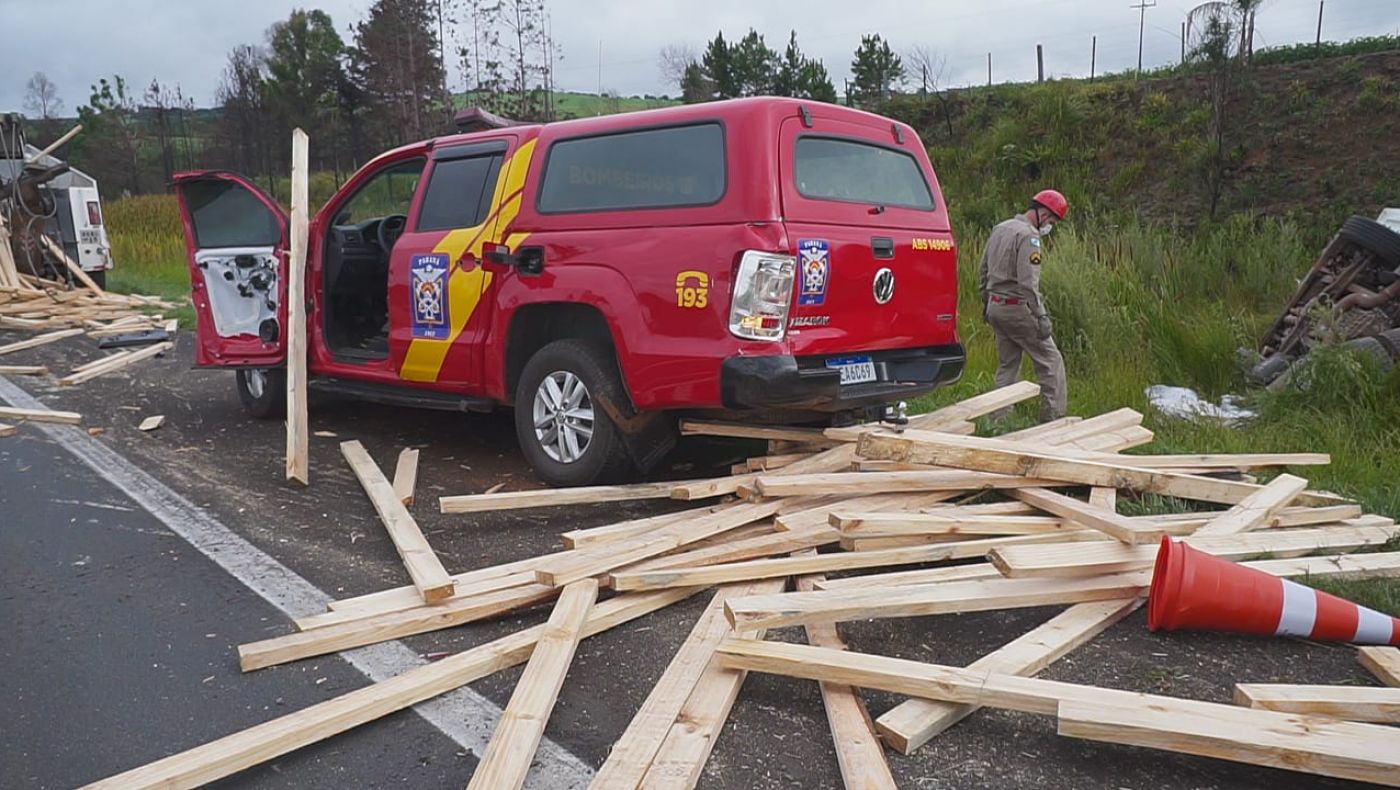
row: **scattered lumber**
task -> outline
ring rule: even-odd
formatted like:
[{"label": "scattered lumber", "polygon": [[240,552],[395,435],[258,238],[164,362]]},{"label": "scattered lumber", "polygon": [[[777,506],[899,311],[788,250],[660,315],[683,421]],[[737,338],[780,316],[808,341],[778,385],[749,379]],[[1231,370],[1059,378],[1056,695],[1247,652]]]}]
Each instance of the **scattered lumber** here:
[{"label": "scattered lumber", "polygon": [[0,438],[12,436],[17,433],[17,427],[4,423],[0,423]]},{"label": "scattered lumber", "polygon": [[1235,685],[1234,702],[1240,706],[1290,713],[1323,716],[1345,720],[1392,724],[1400,723],[1400,688],[1380,688],[1357,686],[1271,684],[1241,683]]},{"label": "scattered lumber", "polygon": [[1144,746],[1393,786],[1400,784],[1400,731],[1377,725],[1298,717],[1283,713],[937,665],[811,646],[732,638],[721,644],[716,652],[722,666],[882,690],[969,705],[986,705],[1023,712],[1057,716],[1060,734]]},{"label": "scattered lumber", "polygon": [[730,596],[760,594],[780,591],[784,582],[779,580],[743,583],[720,588],[715,595],[622,735],[613,745],[607,759],[599,770],[590,786],[590,790],[627,790],[638,787],[709,664],[717,645],[732,632],[723,615],[723,604]]},{"label": "scattered lumber", "polygon": [[[1158,547],[1152,545],[1132,546],[1105,541],[1097,543],[1050,544],[1037,546],[1000,546],[989,550],[988,560],[1010,578],[1051,577],[1091,577],[1097,574],[1126,572],[1153,567]],[[1323,550],[1350,549],[1383,544],[1400,534],[1400,526],[1338,526],[1235,534],[1195,534],[1182,538],[1193,547],[1225,558],[1239,559],[1269,554],[1286,557]]]},{"label": "scattered lumber", "polygon": [[1368,646],[1359,648],[1359,662],[1383,683],[1393,687],[1400,687],[1400,648],[1388,647]]},{"label": "scattered lumber", "polygon": [[1077,500],[1063,494],[1040,488],[1024,488],[1012,491],[1011,496],[1048,513],[1058,516],[1072,524],[1096,530],[1127,544],[1157,543],[1166,533],[1161,527],[1148,526],[1119,515],[1115,511]]},{"label": "scattered lumber", "polygon": [[309,220],[308,165],[308,137],[299,127],[292,132],[291,203],[286,297],[287,301],[286,386],[286,442],[285,479],[309,486],[309,421],[307,395],[307,328],[305,286]]},{"label": "scattered lumber", "polygon": [[562,592],[490,741],[468,784],[469,790],[518,790],[522,787],[579,642],[588,615],[596,601],[599,586],[596,580],[589,579],[570,584]]},{"label": "scattered lumber", "polygon": [[163,426],[166,419],[164,415],[153,415],[142,420],[142,422],[137,426],[139,431],[148,432],[156,430]]},{"label": "scattered lumber", "polygon": [[341,444],[342,453],[376,509],[423,600],[430,603],[452,597],[455,583],[449,576],[404,504],[360,442],[352,440]]},{"label": "scattered lumber", "polygon": [[51,343],[64,338],[82,334],[82,329],[67,329],[46,333],[26,340],[13,342],[5,345],[0,345],[0,355],[6,354]]},{"label": "scattered lumber", "polygon": [[73,425],[79,425],[82,420],[82,415],[74,412],[56,411],[45,409],[32,409],[13,407],[0,407],[0,419],[51,423]]},{"label": "scattered lumber", "polygon": [[680,420],[679,429],[680,435],[704,435],[726,437],[792,441],[804,443],[830,446],[836,443],[823,434],[822,428],[769,427],[745,424],[694,420]]},{"label": "scattered lumber", "polygon": [[59,385],[76,385],[97,377],[126,367],[133,363],[154,357],[173,349],[174,344],[167,341],[136,350],[113,354],[83,370],[58,379]]},{"label": "scattered lumber", "polygon": [[[138,788],[190,788],[219,779],[431,698],[527,660],[546,630],[544,624],[528,628],[378,683],[345,694],[87,786],[95,790],[134,790]],[[696,590],[670,590],[662,592],[619,596],[593,606],[580,633],[584,639],[690,597]]]},{"label": "scattered lumber", "polygon": [[47,375],[48,371],[48,367],[42,366],[4,365],[0,365],[0,375],[34,375],[38,376]]},{"label": "scattered lumber", "polygon": [[1202,526],[1196,534],[1204,536],[1219,534],[1232,534],[1255,529],[1272,519],[1275,514],[1306,489],[1307,481],[1289,474],[1283,474],[1253,494],[1248,496],[1225,513]]},{"label": "scattered lumber", "polygon": [[404,448],[399,455],[392,484],[394,492],[405,506],[414,505],[419,455],[420,451],[415,448]]},{"label": "scattered lumber", "polygon": [[634,500],[670,498],[675,487],[685,484],[674,482],[619,485],[584,486],[572,488],[470,495],[444,496],[439,499],[440,512],[447,514],[466,513],[537,507],[546,507]]}]

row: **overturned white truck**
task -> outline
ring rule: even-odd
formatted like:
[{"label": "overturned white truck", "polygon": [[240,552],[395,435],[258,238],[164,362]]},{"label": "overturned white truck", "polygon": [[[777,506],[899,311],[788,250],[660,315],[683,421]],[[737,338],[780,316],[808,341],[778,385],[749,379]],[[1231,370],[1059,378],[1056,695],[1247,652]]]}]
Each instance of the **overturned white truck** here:
[{"label": "overturned white truck", "polygon": [[1259,357],[1249,373],[1253,383],[1278,387],[1287,380],[1290,366],[1320,344],[1340,343],[1366,351],[1386,369],[1400,363],[1400,208],[1387,208],[1374,220],[1357,216],[1349,218],[1339,229],[1300,284],[1291,300],[1260,343]]}]

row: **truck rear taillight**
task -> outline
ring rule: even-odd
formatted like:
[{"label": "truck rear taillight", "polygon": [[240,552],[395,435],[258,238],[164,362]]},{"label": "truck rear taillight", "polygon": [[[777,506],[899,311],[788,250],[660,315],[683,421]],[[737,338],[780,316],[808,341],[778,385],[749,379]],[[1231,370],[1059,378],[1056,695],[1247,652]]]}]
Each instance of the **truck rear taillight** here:
[{"label": "truck rear taillight", "polygon": [[735,280],[729,327],[732,334],[744,339],[777,341],[784,337],[791,301],[796,262],[795,257],[750,250],[743,254]]}]

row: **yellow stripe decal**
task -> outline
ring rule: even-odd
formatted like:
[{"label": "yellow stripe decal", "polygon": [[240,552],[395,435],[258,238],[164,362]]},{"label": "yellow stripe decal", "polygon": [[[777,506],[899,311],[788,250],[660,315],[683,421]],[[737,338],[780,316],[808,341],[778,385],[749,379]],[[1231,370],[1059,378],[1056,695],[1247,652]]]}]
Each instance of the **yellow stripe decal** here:
[{"label": "yellow stripe decal", "polygon": [[[434,253],[446,253],[453,263],[448,285],[448,293],[451,330],[448,337],[440,340],[416,338],[410,342],[400,373],[401,378],[408,381],[431,382],[438,380],[446,356],[477,308],[483,295],[491,283],[493,275],[479,265],[469,271],[463,271],[455,264],[468,249],[480,261],[487,242],[499,243],[502,234],[519,213],[523,183],[528,170],[536,141],[531,140],[521,146],[502,168],[506,174],[504,178],[498,178],[487,219],[476,227],[449,231],[434,249]],[[513,234],[512,250],[518,242],[513,239],[524,240],[525,234]]]}]

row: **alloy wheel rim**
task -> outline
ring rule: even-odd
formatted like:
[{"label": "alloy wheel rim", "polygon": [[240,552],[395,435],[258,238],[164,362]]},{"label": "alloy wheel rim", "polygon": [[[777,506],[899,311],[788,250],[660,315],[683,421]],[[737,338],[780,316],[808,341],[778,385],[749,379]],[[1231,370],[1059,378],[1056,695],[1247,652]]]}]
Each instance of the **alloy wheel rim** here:
[{"label": "alloy wheel rim", "polygon": [[543,450],[554,461],[567,464],[576,462],[585,454],[591,442],[594,428],[594,412],[590,394],[584,382],[574,373],[567,371],[556,371],[545,376],[538,387],[533,401],[532,416],[536,439]]},{"label": "alloy wheel rim", "polygon": [[251,369],[246,371],[245,378],[246,386],[250,395],[255,399],[260,399],[266,390],[267,376],[267,372],[262,369]]}]

